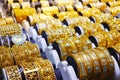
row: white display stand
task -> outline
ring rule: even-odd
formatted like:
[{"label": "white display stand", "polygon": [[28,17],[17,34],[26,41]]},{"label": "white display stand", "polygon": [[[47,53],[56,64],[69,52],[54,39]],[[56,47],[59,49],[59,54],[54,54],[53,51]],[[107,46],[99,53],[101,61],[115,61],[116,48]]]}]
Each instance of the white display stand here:
[{"label": "white display stand", "polygon": [[59,63],[57,67],[58,67],[62,75],[63,79],[64,80],[79,80],[77,77],[75,72],[72,66],[69,66],[67,61],[63,61]]},{"label": "white display stand", "polygon": [[39,34],[36,38],[35,42],[37,43],[40,49],[42,49],[43,52],[45,52],[45,49],[47,46],[45,39],[40,35]]},{"label": "white display stand", "polygon": [[28,32],[29,36],[35,41],[36,41],[36,38],[38,35],[36,31],[33,27],[29,27]]},{"label": "white display stand", "polygon": [[112,56],[113,60],[114,60],[115,68],[114,76],[114,80],[120,80],[120,69],[118,64],[115,58]]},{"label": "white display stand", "polygon": [[36,43],[38,44],[39,48],[41,48],[44,53],[45,51],[45,49],[47,46],[45,39],[40,35],[38,35],[36,31],[33,27],[29,27],[28,33],[30,36],[35,42]]},{"label": "white display stand", "polygon": [[28,21],[27,20],[23,20],[22,22],[22,26],[28,33],[28,31],[30,27],[30,25]]},{"label": "white display stand", "polygon": [[47,58],[48,59],[52,62],[51,63],[55,64],[56,69],[57,67],[57,66],[60,61],[60,59],[56,50],[54,50],[52,46],[47,46],[49,47],[46,47],[45,51]]}]

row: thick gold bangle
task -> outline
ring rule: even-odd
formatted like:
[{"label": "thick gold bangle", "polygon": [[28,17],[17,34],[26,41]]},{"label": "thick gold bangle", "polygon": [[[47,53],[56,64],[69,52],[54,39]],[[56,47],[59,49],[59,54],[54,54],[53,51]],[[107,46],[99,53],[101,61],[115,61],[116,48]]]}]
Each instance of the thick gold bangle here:
[{"label": "thick gold bangle", "polygon": [[82,47],[82,51],[90,49],[92,49],[92,45],[91,41],[86,37],[88,36],[83,35],[79,38],[78,39],[80,40]]},{"label": "thick gold bangle", "polygon": [[114,30],[110,31],[110,33],[112,37],[114,40],[114,44],[117,44],[119,42],[120,38],[120,33],[118,31]]},{"label": "thick gold bangle", "polygon": [[31,42],[26,42],[25,44],[24,42],[23,48],[24,46],[24,50],[28,50],[26,51],[27,53],[26,54],[28,55],[29,61],[34,61],[34,58],[40,57],[40,52],[37,45],[35,44],[29,43]]},{"label": "thick gold bangle", "polygon": [[6,25],[6,21],[4,19],[0,19],[0,26],[5,26]]},{"label": "thick gold bangle", "polygon": [[82,55],[78,54],[72,54],[70,55],[76,62],[78,70],[78,74],[77,74],[79,78],[79,79],[84,80],[88,79],[87,78],[87,72],[85,68],[85,64],[83,59],[81,59]]},{"label": "thick gold bangle", "polygon": [[104,37],[102,36],[104,35],[103,32],[97,32],[92,35],[97,39],[98,45],[99,46],[105,47],[106,45],[106,41]]},{"label": "thick gold bangle", "polygon": [[5,18],[6,24],[13,24],[14,22],[13,18],[11,17],[7,17],[9,18]]},{"label": "thick gold bangle", "polygon": [[22,9],[28,8],[32,7],[31,6],[30,2],[23,2],[21,3]]},{"label": "thick gold bangle", "polygon": [[69,40],[65,43],[65,47],[66,49],[68,54],[75,53],[77,52],[77,49],[73,41],[72,43],[72,40]]},{"label": "thick gold bangle", "polygon": [[21,66],[25,75],[25,78],[29,80],[39,80],[39,75],[38,70],[33,62],[25,62],[27,63],[22,63]]},{"label": "thick gold bangle", "polygon": [[107,78],[108,76],[107,72],[108,74],[108,64],[105,54],[100,50],[98,49],[100,48],[95,48],[97,49],[93,49],[93,50],[96,54],[99,59],[102,69],[102,70],[101,78],[104,79],[102,78]]},{"label": "thick gold bangle", "polygon": [[37,67],[39,72],[40,80],[56,80],[56,76],[55,76],[53,67],[52,66],[51,62],[45,59],[37,58],[35,62],[34,62]]},{"label": "thick gold bangle", "polygon": [[[91,79],[93,76],[93,66],[91,60],[91,59],[84,51],[84,54],[78,53],[78,54],[83,56],[81,58],[84,60],[85,66],[87,73],[88,79]],[[85,51],[87,51],[86,49]]]},{"label": "thick gold bangle", "polygon": [[107,61],[109,65],[108,69],[109,71],[109,75],[113,74],[115,67],[114,66],[114,62],[109,52],[106,48],[102,47],[99,47],[99,49],[103,51],[106,57]]},{"label": "thick gold bangle", "polygon": [[47,1],[40,1],[42,7],[48,7],[49,6],[49,2]]},{"label": "thick gold bangle", "polygon": [[12,66],[6,67],[4,68],[6,72],[8,79],[9,80],[22,80],[22,79],[18,66],[14,65],[16,66]]},{"label": "thick gold bangle", "polygon": [[25,51],[23,47],[18,45],[14,45],[11,49],[11,50],[13,54],[13,56],[15,60],[16,64],[20,64],[22,62],[27,62],[28,58],[27,53],[26,55],[27,51]]},{"label": "thick gold bangle", "polygon": [[[94,77],[95,77],[99,76],[100,73],[101,75],[101,68],[100,63],[98,58],[94,52],[95,51],[89,50],[89,54],[88,52],[87,54],[91,59],[93,67],[93,71],[95,75]],[[98,75],[97,75],[97,74],[98,74]]]},{"label": "thick gold bangle", "polygon": [[26,9],[13,9],[12,13],[13,11],[12,15],[16,17],[16,21],[21,23],[24,19],[26,19],[28,15],[31,15],[36,13],[36,10],[33,8],[26,8],[28,9],[24,8]]},{"label": "thick gold bangle", "polygon": [[61,53],[61,56],[62,60],[66,60],[65,59],[67,55],[67,51],[65,47],[65,42],[61,40],[58,40],[60,41],[56,41],[58,42]]},{"label": "thick gold bangle", "polygon": [[[1,60],[0,64],[1,62],[0,67],[2,68],[6,66],[9,66],[14,65],[13,56],[12,56],[9,48],[6,48],[2,46],[0,48],[2,51],[0,51],[0,62]],[[3,55],[3,53],[4,53],[4,54]]]}]

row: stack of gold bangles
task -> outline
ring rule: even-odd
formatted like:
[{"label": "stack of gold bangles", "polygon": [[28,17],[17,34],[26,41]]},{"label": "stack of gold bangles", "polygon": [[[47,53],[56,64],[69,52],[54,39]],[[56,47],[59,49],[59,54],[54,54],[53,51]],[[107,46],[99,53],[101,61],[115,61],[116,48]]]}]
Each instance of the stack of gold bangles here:
[{"label": "stack of gold bangles", "polygon": [[69,39],[67,38],[62,39],[64,38],[62,38],[59,40],[57,42],[59,46],[61,52],[61,56],[60,56],[62,60],[66,60],[64,59],[70,54],[83,51],[85,50],[92,49],[92,45],[91,41],[86,37],[88,36],[83,35],[79,37],[74,36],[76,37],[69,37]]},{"label": "stack of gold bangles", "polygon": [[18,9],[22,8],[23,9],[32,7],[30,6],[32,5],[28,2],[23,2],[21,3],[16,3],[8,4],[8,11],[10,12],[14,9]]},{"label": "stack of gold bangles", "polygon": [[119,43],[120,35],[120,33],[118,31],[114,30],[113,31],[107,32],[97,32],[93,34],[92,35],[96,38],[98,45],[98,46],[109,47],[118,43]]},{"label": "stack of gold bangles", "polygon": [[5,76],[6,75],[8,80],[56,80],[56,78],[53,67],[50,61],[46,60],[47,59],[38,58],[33,62],[29,62],[21,63],[20,65],[10,66],[3,68],[3,71],[5,72]]},{"label": "stack of gold bangles", "polygon": [[21,23],[24,19],[26,19],[28,15],[31,15],[36,13],[36,10],[33,8],[29,8],[25,9],[27,8],[23,9],[20,9],[16,8],[18,9],[13,9],[12,14],[12,15],[16,17],[16,21]]},{"label": "stack of gold bangles", "polygon": [[6,18],[0,18],[0,26],[4,26],[8,24],[12,24],[16,22],[14,18],[12,17],[8,17]]},{"label": "stack of gold bangles", "polygon": [[15,23],[16,24],[12,24],[1,26],[0,29],[0,36],[12,35],[17,34],[21,34],[22,32],[21,26],[19,24]]},{"label": "stack of gold bangles", "polygon": [[[70,64],[71,65],[76,64],[76,69],[77,67],[78,72],[76,73],[80,80],[85,80],[89,79],[92,80],[90,79],[94,80],[94,78],[101,79],[105,79],[109,78],[114,71],[114,62],[111,56],[110,55],[109,51],[105,48],[103,47],[98,47],[98,48],[87,50],[83,52],[79,52],[76,54],[72,54],[67,57],[67,59]],[[72,61],[75,61],[73,64]]]},{"label": "stack of gold bangles", "polygon": [[33,44],[29,42],[26,43],[20,46],[18,45],[13,45],[13,47],[11,48],[7,48],[3,46],[0,47],[0,49],[2,49],[0,52],[0,68],[7,66],[10,66],[16,64],[20,64],[22,62],[28,62],[36,60],[33,58],[37,58],[40,57],[41,54],[40,53],[38,46],[35,44]]},{"label": "stack of gold bangles", "polygon": [[[71,36],[75,36],[76,34],[75,35],[75,30],[72,28],[53,28],[55,29],[51,29],[47,31],[46,32],[48,40],[50,43],[60,39],[61,38],[70,37]],[[54,33],[53,34],[53,32],[54,32]]]}]

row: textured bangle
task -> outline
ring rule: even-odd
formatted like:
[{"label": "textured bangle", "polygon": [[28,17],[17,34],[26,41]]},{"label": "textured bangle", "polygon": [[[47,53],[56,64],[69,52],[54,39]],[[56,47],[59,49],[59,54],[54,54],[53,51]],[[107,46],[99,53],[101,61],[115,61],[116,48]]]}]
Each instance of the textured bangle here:
[{"label": "textured bangle", "polygon": [[47,60],[46,59],[42,59],[38,58],[38,60],[37,58],[35,62],[34,62],[37,67],[39,72],[40,80],[56,80],[56,76],[55,75],[54,70],[51,63]]},{"label": "textured bangle", "polygon": [[4,68],[7,75],[8,80],[22,80],[22,79],[18,66],[14,65],[16,66],[12,66],[6,67]]},{"label": "textured bangle", "polygon": [[25,62],[27,63],[22,63],[21,66],[22,68],[26,79],[31,80],[39,80],[39,75],[38,70],[34,63],[32,62]]}]

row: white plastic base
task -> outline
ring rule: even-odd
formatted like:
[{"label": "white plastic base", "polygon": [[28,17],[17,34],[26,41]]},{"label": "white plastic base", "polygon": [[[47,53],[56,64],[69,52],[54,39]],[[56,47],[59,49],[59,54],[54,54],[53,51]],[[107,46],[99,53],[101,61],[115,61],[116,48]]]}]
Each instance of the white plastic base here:
[{"label": "white plastic base", "polygon": [[118,64],[114,57],[112,55],[113,61],[114,59],[115,69],[114,76],[114,80],[120,80],[120,69]]},{"label": "white plastic base", "polygon": [[55,65],[57,69],[57,66],[60,61],[60,59],[56,50],[54,50],[52,46],[48,46],[45,50],[45,51],[47,57],[51,62],[51,63],[55,64]]},{"label": "white plastic base", "polygon": [[36,40],[36,38],[38,35],[36,31],[33,27],[29,27],[28,32],[28,33],[33,40]]},{"label": "white plastic base", "polygon": [[57,67],[58,67],[62,75],[63,79],[64,80],[79,80],[77,77],[75,72],[72,66],[69,66],[67,61],[63,61],[59,63]]},{"label": "white plastic base", "polygon": [[22,22],[22,26],[28,33],[28,31],[30,27],[29,22],[27,20],[23,20]]},{"label": "white plastic base", "polygon": [[39,34],[36,38],[35,42],[37,43],[40,49],[42,49],[43,52],[45,52],[45,49],[47,46],[45,39],[40,35]]}]

